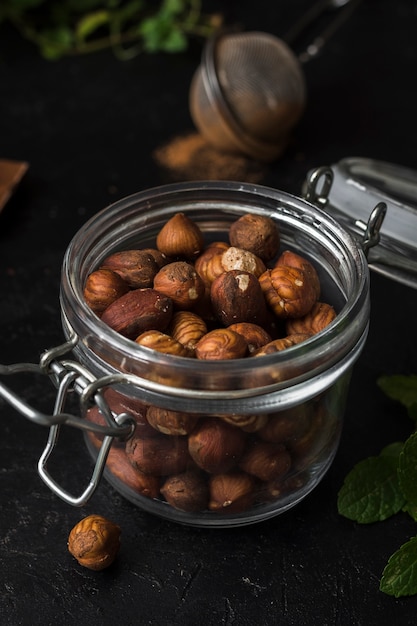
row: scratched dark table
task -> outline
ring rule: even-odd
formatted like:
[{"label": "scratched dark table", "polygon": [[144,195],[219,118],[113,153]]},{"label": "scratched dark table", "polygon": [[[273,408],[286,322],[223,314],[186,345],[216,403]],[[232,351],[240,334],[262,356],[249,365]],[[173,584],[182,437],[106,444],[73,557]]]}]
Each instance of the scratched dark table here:
[{"label": "scratched dark table", "polygon": [[[51,492],[37,474],[37,461],[45,445],[48,429],[31,422],[0,399],[0,621],[1,625],[35,624],[97,624],[270,626],[416,624],[417,597],[394,599],[379,592],[379,578],[389,555],[417,532],[417,526],[403,513],[381,524],[362,527],[337,515],[337,494],[346,475],[355,463],[393,441],[406,439],[412,426],[404,412],[380,392],[375,382],[381,374],[417,374],[417,292],[372,272],[371,281],[372,315],[368,342],[354,369],[341,443],[333,465],[315,491],[289,513],[246,528],[206,530],[180,526],[143,513],[103,481],[85,508],[67,505]],[[0,28],[0,157],[28,161],[31,168],[0,216],[0,363],[38,362],[41,352],[63,342],[58,299],[62,258],[72,236],[90,216],[117,199],[143,189],[171,181],[151,156],[154,150],[175,135],[194,129],[188,108],[188,86],[200,59],[202,41],[194,41],[185,53],[144,55],[122,63],[109,51],[51,62],[42,59],[31,45],[23,41],[11,27]],[[346,156],[364,156],[417,168],[417,3],[413,0],[365,0],[315,59],[304,66],[309,104],[284,156],[268,167],[262,183],[297,194],[309,168],[331,164]],[[101,513],[121,525],[123,542],[116,563],[99,574],[80,567],[67,551],[67,536],[73,525],[89,513]],[[265,30],[281,37],[311,3],[301,0],[242,2],[205,2],[206,9],[222,9],[228,21],[249,30]],[[67,488],[78,494],[86,487],[93,466],[78,432],[66,428],[52,467]],[[2,379],[38,409],[50,412],[55,391],[47,378],[31,374]]]}]

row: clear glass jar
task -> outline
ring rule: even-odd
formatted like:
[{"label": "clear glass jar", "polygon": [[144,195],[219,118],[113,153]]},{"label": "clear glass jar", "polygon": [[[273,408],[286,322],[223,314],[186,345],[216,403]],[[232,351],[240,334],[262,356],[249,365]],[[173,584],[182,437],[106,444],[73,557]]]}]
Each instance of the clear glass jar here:
[{"label": "clear glass jar", "polygon": [[[144,510],[170,520],[195,526],[222,527],[245,525],[266,519],[288,510],[310,493],[329,468],[338,447],[351,371],[364,345],[369,325],[369,273],[366,257],[357,241],[329,215],[302,199],[270,188],[230,182],[205,182],[168,185],[134,194],[101,211],[81,228],[70,243],[63,262],[61,290],[62,323],[66,337],[78,336],[78,341],[73,351],[78,361],[97,377],[122,373],[129,374],[129,382],[109,388],[109,405],[132,412],[137,422],[134,438],[125,443],[115,441],[109,454],[105,477],[121,494]],[[82,295],[87,276],[110,254],[118,250],[155,247],[155,239],[162,226],[177,212],[183,212],[200,226],[207,242],[227,239],[231,223],[245,213],[268,215],[278,224],[281,236],[281,250],[289,249],[308,258],[319,272],[322,290],[321,300],[335,306],[338,315],[329,326],[303,343],[271,355],[220,361],[206,361],[164,354],[140,346],[113,331],[90,310]],[[155,431],[145,419],[149,407],[182,413],[187,424],[181,434],[167,434]],[[213,464],[202,470],[190,455],[190,439],[203,425],[207,425],[206,435],[215,447]],[[135,474],[131,476],[132,464],[125,465],[127,445],[137,460]],[[85,438],[91,453],[96,455],[98,440],[90,432]],[[258,458],[261,453],[269,456],[268,470]],[[219,448],[227,450],[227,462],[220,461]]]}]

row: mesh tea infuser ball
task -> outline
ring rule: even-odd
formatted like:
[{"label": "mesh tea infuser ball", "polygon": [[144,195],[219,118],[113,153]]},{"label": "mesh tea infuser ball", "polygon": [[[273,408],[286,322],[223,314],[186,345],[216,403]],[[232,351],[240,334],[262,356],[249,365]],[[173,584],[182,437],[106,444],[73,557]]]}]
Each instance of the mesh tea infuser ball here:
[{"label": "mesh tea infuser ball", "polygon": [[208,41],[203,51],[202,61],[192,80],[190,90],[190,112],[195,125],[207,141],[221,151],[243,154],[262,161],[271,161],[280,156],[287,146],[290,132],[299,120],[304,110],[306,101],[306,88],[301,64],[286,43],[270,34],[255,31],[220,35]]}]

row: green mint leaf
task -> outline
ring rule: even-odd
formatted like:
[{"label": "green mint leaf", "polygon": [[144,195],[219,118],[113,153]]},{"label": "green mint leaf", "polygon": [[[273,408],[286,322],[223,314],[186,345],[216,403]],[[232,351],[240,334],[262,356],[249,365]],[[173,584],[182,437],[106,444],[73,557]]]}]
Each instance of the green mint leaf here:
[{"label": "green mint leaf", "polygon": [[414,521],[417,521],[417,506],[414,506],[408,503],[406,503],[402,510],[406,513],[409,514]]},{"label": "green mint leaf", "polygon": [[417,507],[417,433],[414,433],[408,438],[400,455],[399,460],[398,474],[400,486],[409,507]]},{"label": "green mint leaf", "polygon": [[175,53],[183,51],[187,48],[188,42],[186,37],[180,30],[176,29],[172,29],[166,37],[161,45],[162,50],[168,53]]},{"label": "green mint leaf", "polygon": [[400,511],[405,504],[405,498],[400,488],[397,469],[398,465],[398,456],[388,452],[379,456],[366,459],[358,463],[347,476],[342,487],[339,492],[337,504],[339,513],[345,517],[363,524],[371,523],[384,520]]},{"label": "green mint leaf", "polygon": [[385,394],[390,398],[401,403],[407,410],[410,418],[417,421],[417,376],[415,375],[406,376],[398,375],[380,377],[377,382],[378,385]]},{"label": "green mint leaf", "polygon": [[402,451],[404,447],[404,443],[402,442],[393,442],[385,447],[381,450],[380,455],[385,456],[391,456],[395,457],[396,461],[396,463],[398,463],[400,454]]},{"label": "green mint leaf", "polygon": [[187,3],[182,0],[164,0],[161,9],[161,14],[167,17],[169,16],[173,16],[181,14],[185,9]]},{"label": "green mint leaf", "polygon": [[417,593],[417,538],[416,536],[402,546],[390,558],[383,572],[380,584],[380,590],[385,593],[393,596],[397,598],[401,596],[413,595]]}]

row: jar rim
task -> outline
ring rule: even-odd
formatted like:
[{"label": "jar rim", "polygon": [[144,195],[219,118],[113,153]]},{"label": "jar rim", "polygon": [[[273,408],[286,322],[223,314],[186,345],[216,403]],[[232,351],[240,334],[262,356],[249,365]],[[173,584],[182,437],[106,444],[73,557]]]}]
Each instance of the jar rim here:
[{"label": "jar rim", "polygon": [[[155,375],[154,370],[176,373],[171,382],[167,376],[161,378],[168,388],[175,386],[179,375],[183,383],[192,378],[190,389],[195,390],[194,376],[198,374],[198,388],[212,390],[223,389],[220,383],[221,379],[237,380],[238,385],[244,379],[253,391],[260,387],[279,386],[279,372],[286,370],[294,372],[282,381],[282,387],[298,383],[305,378],[330,367],[353,349],[367,328],[369,313],[369,273],[365,255],[354,237],[333,218],[321,209],[294,195],[269,187],[234,181],[198,181],[163,185],[134,193],[113,203],[92,216],[73,237],[65,254],[62,267],[61,304],[65,325],[80,338],[77,353],[88,360],[92,359],[99,370],[108,366],[107,358],[110,353],[119,355],[115,362],[125,364],[125,371],[147,378]],[[109,252],[109,247],[119,248],[131,242],[135,226],[143,233],[156,230],[169,215],[177,211],[180,206],[184,212],[204,220],[208,228],[214,227],[210,209],[220,211],[231,221],[244,213],[257,212],[271,217],[279,222],[281,228],[290,229],[297,225],[295,239],[317,245],[320,249],[327,250],[327,264],[334,263],[337,271],[337,280],[346,300],[332,323],[322,331],[302,343],[271,355],[219,361],[207,361],[159,353],[137,344],[112,330],[91,311],[83,298],[83,283],[87,275]],[[137,364],[133,369],[125,363],[132,360]],[[314,371],[305,367],[306,361],[314,365]],[[269,383],[259,385],[261,380]]]}]

